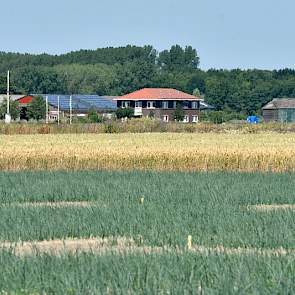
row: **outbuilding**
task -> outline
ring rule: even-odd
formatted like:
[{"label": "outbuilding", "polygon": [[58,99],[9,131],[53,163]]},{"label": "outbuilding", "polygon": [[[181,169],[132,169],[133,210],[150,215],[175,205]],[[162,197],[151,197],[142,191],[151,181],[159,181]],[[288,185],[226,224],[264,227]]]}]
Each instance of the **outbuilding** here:
[{"label": "outbuilding", "polygon": [[265,122],[270,122],[272,121],[286,123],[295,122],[295,98],[275,98],[267,104],[262,108],[262,114]]}]

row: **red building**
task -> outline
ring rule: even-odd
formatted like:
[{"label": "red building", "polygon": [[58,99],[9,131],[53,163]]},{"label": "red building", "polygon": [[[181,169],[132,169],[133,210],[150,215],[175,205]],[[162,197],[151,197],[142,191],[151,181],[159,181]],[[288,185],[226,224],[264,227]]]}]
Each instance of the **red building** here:
[{"label": "red building", "polygon": [[21,106],[25,106],[31,103],[33,99],[33,96],[27,95],[28,96],[24,96],[17,100],[18,102]]},{"label": "red building", "polygon": [[117,103],[117,108],[125,108],[129,107],[134,108],[134,117],[144,117],[153,116],[166,122],[174,120],[174,114],[177,104],[180,103],[185,113],[184,122],[188,123],[190,122],[195,123],[199,121],[200,106],[201,98],[183,92],[175,89],[161,88],[145,88],[129,94],[118,97],[114,99]]}]

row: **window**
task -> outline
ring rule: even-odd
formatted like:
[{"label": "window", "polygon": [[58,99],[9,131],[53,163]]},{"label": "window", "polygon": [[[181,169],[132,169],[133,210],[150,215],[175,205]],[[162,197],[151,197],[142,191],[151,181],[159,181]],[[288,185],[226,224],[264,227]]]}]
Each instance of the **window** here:
[{"label": "window", "polygon": [[194,109],[198,109],[198,105],[197,101],[192,101],[192,107],[190,108]]},{"label": "window", "polygon": [[183,121],[185,123],[189,123],[189,116],[187,115],[185,115]]},{"label": "window", "polygon": [[183,107],[184,109],[188,109],[189,107],[189,102],[188,101],[184,101],[183,103]]},{"label": "window", "polygon": [[126,108],[130,107],[130,101],[122,101],[122,108]]},{"label": "window", "polygon": [[192,118],[192,122],[194,123],[198,123],[198,116],[197,115],[193,115]]},{"label": "window", "polygon": [[147,103],[147,107],[148,109],[155,108],[155,102],[153,101],[148,101]]},{"label": "window", "polygon": [[141,108],[142,106],[142,102],[140,101],[136,101],[135,104],[136,109],[137,108]]},{"label": "window", "polygon": [[55,120],[55,122],[58,118],[58,116],[56,115],[52,115],[48,118],[51,120]]},{"label": "window", "polygon": [[162,104],[162,108],[164,109],[168,109],[168,101],[163,101]]},{"label": "window", "polygon": [[164,122],[168,122],[169,120],[169,116],[167,115],[163,115],[163,120]]},{"label": "window", "polygon": [[173,108],[176,109],[177,102],[175,101],[173,101]]}]

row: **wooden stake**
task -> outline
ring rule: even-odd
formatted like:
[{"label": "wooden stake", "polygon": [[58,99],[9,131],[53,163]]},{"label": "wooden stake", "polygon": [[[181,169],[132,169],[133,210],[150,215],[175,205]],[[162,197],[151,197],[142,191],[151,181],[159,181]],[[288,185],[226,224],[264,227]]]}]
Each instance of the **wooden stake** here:
[{"label": "wooden stake", "polygon": [[191,250],[192,246],[192,236],[190,235],[188,235],[187,244],[188,249]]}]

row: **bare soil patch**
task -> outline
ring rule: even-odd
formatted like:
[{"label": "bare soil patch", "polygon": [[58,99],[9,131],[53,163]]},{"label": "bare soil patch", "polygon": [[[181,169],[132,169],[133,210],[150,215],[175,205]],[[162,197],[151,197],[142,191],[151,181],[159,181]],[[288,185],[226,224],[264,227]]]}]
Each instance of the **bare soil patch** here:
[{"label": "bare soil patch", "polygon": [[11,206],[24,208],[37,207],[51,207],[55,208],[70,207],[89,207],[99,205],[95,202],[91,201],[58,201],[54,202],[34,202],[14,203],[8,203],[3,205],[6,206]]},{"label": "bare soil patch", "polygon": [[195,245],[190,249],[185,249],[177,247],[171,247],[167,246],[161,247],[155,247],[143,245],[137,245],[134,239],[126,237],[111,237],[107,238],[72,239],[58,240],[41,241],[27,242],[6,242],[0,243],[0,249],[12,251],[15,255],[22,256],[41,254],[47,254],[59,256],[65,253],[79,254],[80,253],[93,253],[97,255],[101,255],[114,254],[118,255],[137,254],[157,254],[170,253],[181,254],[188,252],[204,255],[217,255],[221,254],[232,255],[244,255],[267,256],[276,256],[295,255],[295,249],[286,249],[282,248],[272,249],[250,248],[244,248],[240,247],[236,248],[225,247],[221,245],[214,247],[210,247],[199,245]]},{"label": "bare soil patch", "polygon": [[260,211],[266,211],[283,210],[295,210],[295,205],[291,204],[276,204],[268,205],[260,204],[262,205],[258,205],[248,206],[248,210],[249,209]]}]

